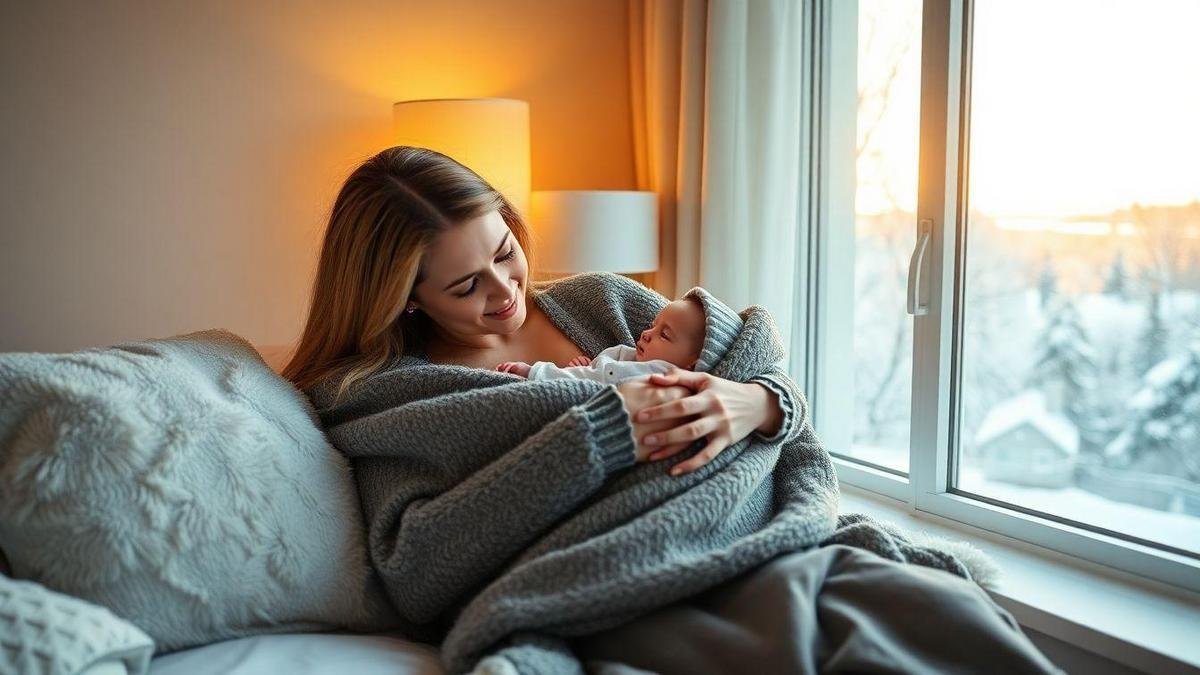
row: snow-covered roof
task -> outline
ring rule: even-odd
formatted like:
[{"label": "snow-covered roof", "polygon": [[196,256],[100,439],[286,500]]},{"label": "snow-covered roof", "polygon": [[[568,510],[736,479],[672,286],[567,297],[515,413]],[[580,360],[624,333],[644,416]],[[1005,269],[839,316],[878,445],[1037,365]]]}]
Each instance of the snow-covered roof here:
[{"label": "snow-covered roof", "polygon": [[1069,454],[1077,454],[1079,446],[1079,432],[1070,421],[1061,415],[1047,411],[1044,392],[1034,389],[1028,389],[998,404],[988,413],[975,436],[976,445],[982,445],[1024,424],[1029,424]]}]

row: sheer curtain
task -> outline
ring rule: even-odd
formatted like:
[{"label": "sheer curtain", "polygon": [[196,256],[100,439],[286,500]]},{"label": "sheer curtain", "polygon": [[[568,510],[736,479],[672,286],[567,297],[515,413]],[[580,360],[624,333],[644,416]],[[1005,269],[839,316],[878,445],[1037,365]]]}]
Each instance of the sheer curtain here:
[{"label": "sheer curtain", "polygon": [[761,304],[772,313],[789,345],[796,283],[800,157],[802,0],[629,0],[631,40],[631,73],[637,189],[657,191],[660,201],[660,265],[653,284],[671,298],[695,285],[702,285],[734,307]]}]

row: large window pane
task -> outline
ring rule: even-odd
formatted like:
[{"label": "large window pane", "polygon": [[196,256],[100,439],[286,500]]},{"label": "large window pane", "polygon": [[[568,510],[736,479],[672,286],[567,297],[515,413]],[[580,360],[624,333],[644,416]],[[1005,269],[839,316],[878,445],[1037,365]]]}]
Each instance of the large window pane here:
[{"label": "large window pane", "polygon": [[851,457],[907,473],[909,466],[909,434],[911,413],[912,319],[905,311],[907,270],[915,239],[916,169],[918,152],[921,0],[858,0],[857,39],[853,228],[853,401]]},{"label": "large window pane", "polygon": [[969,210],[965,256],[957,477],[957,489],[1185,551],[1200,554],[1200,131],[1200,49],[1193,33],[1200,22],[1200,3],[1172,0],[1136,2],[976,0],[974,14],[970,112]]}]

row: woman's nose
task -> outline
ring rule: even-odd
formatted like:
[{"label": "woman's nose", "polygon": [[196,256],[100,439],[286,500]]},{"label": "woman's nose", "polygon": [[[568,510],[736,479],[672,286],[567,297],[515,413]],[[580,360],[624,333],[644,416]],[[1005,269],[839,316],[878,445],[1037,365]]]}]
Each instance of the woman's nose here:
[{"label": "woman's nose", "polygon": [[511,300],[513,295],[510,280],[506,277],[502,277],[492,272],[489,279],[492,298],[498,301],[503,300]]}]

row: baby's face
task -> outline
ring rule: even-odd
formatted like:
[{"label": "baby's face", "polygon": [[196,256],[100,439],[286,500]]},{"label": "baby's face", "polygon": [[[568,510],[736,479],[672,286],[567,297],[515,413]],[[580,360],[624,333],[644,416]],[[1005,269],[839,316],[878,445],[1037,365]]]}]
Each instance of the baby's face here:
[{"label": "baby's face", "polygon": [[705,328],[703,311],[697,302],[686,300],[677,300],[665,306],[655,318],[650,328],[642,332],[636,343],[638,361],[646,361],[660,359],[689,370],[693,368],[698,360],[703,343]]}]

